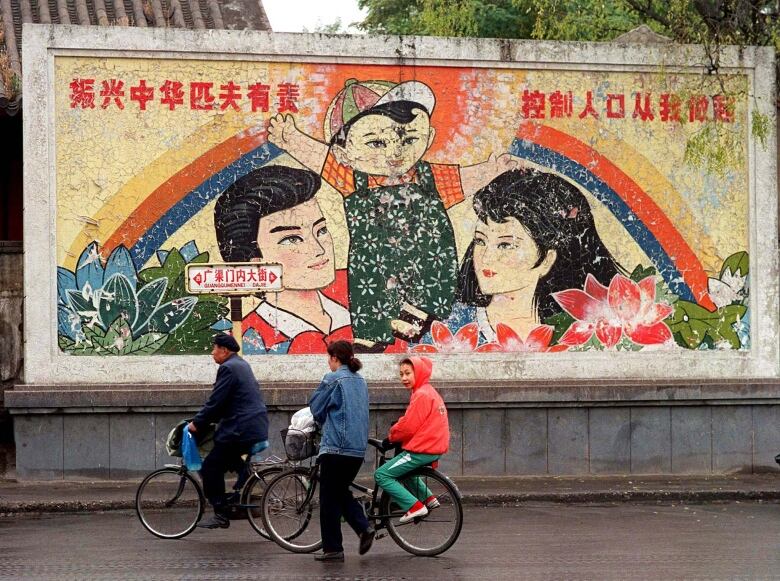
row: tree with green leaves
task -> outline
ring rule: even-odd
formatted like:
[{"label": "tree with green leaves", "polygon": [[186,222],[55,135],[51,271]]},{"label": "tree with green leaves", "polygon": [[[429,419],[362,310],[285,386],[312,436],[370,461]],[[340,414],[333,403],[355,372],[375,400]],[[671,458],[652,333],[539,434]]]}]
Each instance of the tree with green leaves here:
[{"label": "tree with green leaves", "polygon": [[[744,89],[735,90],[728,85],[727,75],[721,75],[720,58],[723,46],[772,46],[780,50],[780,0],[359,0],[360,7],[368,11],[365,20],[357,26],[368,33],[408,35],[457,36],[573,41],[608,41],[643,24],[678,43],[703,45],[707,60],[705,64],[710,74],[703,78],[701,90],[744,98]],[[735,154],[734,135],[722,124],[706,124],[688,141],[686,161],[718,173],[732,163]],[[752,135],[763,143],[769,132],[770,119],[754,111],[751,120]],[[777,78],[780,83],[780,59]]]},{"label": "tree with green leaves", "polygon": [[360,7],[368,10],[368,16],[358,27],[367,32],[381,34],[484,37],[505,38],[529,38],[533,30],[535,19],[528,2],[523,3],[511,0],[359,0]]}]

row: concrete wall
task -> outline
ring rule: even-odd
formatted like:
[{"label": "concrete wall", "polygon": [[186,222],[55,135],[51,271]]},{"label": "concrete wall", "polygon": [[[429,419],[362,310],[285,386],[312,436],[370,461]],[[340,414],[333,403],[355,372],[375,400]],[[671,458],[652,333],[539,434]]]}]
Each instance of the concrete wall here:
[{"label": "concrete wall", "polygon": [[[140,287],[166,272],[166,259],[179,251],[178,268],[167,282],[183,298],[178,276],[196,248],[217,257],[212,204],[239,172],[214,173],[217,152],[255,156],[247,163],[263,165],[271,151],[288,166],[304,163],[265,134],[275,110],[251,111],[246,99],[241,111],[193,108],[174,112],[156,102],[147,116],[135,103],[120,109],[107,83],[113,74],[133,84],[162,70],[200,75],[206,60],[213,78],[248,80],[261,70],[277,81],[301,79],[309,109],[295,117],[306,131],[320,139],[327,105],[359,66],[363,81],[421,79],[437,90],[438,110],[462,116],[464,123],[432,116],[439,140],[428,153],[430,163],[479,163],[493,150],[574,185],[594,212],[605,243],[630,274],[592,284],[557,297],[568,315],[539,330],[496,334],[495,340],[473,333],[485,321],[443,323],[427,342],[402,348],[432,352],[435,382],[450,408],[453,442],[442,468],[454,474],[716,473],[771,470],[780,435],[774,427],[780,396],[776,133],[759,142],[749,130],[751,114],[765,115],[775,128],[774,50],[726,48],[720,58],[740,96],[733,115],[707,99],[706,120],[694,106],[688,123],[661,116],[662,89],[672,71],[682,95],[701,80],[707,61],[700,47],[518,42],[465,39],[335,37],[211,31],[128,30],[25,26],[25,160],[26,384],[8,394],[5,402],[14,415],[19,478],[123,478],[138,475],[165,461],[159,443],[175,420],[191,415],[203,401],[216,367],[204,352],[212,326],[198,328],[198,343],[185,339],[153,352],[150,336],[143,355],[119,355],[136,337],[118,312],[111,338],[100,349],[76,347],[78,328],[93,330],[91,309],[75,309],[68,290],[89,298],[83,278],[102,281],[109,269]],[[324,358],[314,348],[280,355],[252,351],[246,356],[264,387],[274,423],[281,428],[325,371]],[[371,388],[377,434],[401,411],[406,394],[391,386],[400,352],[361,355]],[[736,155],[721,175],[684,165],[686,139],[709,119],[737,140]],[[347,270],[348,230],[339,192],[324,185],[316,200],[333,233],[334,261]],[[552,97],[559,81],[576,92],[576,113],[564,118],[540,117],[539,93]],[[460,261],[475,236],[476,215],[467,206],[461,214],[450,212]],[[608,181],[639,206],[620,219],[599,187]],[[172,192],[161,184],[198,194],[198,206],[162,207]],[[659,255],[634,228],[638,219],[647,231],[675,242]],[[94,106],[80,97],[79,81],[93,74],[97,81]],[[594,300],[616,316],[590,320]],[[577,204],[556,217],[574,220],[586,211]],[[617,303],[627,296],[639,297],[630,314]],[[647,90],[657,114],[651,119],[642,98]],[[260,312],[256,302],[243,315],[245,341],[247,319]],[[599,120],[588,113],[586,99],[595,99]],[[641,326],[640,313],[656,313]],[[118,127],[130,138],[116,141]]]},{"label": "concrete wall", "polygon": [[[545,384],[526,384],[523,395],[509,395],[506,390],[452,385],[439,385],[449,409],[451,436],[450,452],[442,459],[441,468],[449,474],[462,475],[713,474],[776,471],[774,457],[780,450],[780,388],[770,382],[745,385],[728,383],[687,386],[678,385],[616,384],[586,388]],[[56,397],[32,386],[15,390],[13,395],[18,479],[131,479],[173,460],[165,455],[164,440],[172,426],[193,414],[207,392],[196,386],[163,387],[136,386],[131,390],[69,390]],[[270,454],[284,455],[278,434],[308,395],[308,389],[291,386],[264,390],[270,411]],[[375,386],[372,390],[372,415],[370,433],[382,438],[393,421],[402,413],[405,394],[398,388]],[[574,395],[580,399],[577,403],[563,403],[557,400]],[[739,401],[739,394],[750,391],[751,400]],[[374,466],[369,453],[364,471]]]},{"label": "concrete wall", "polygon": [[[268,167],[315,165],[306,153],[321,150],[334,125],[326,107],[351,86],[347,75],[358,70],[368,95],[374,74],[393,84],[413,78],[429,92],[419,98],[433,111],[424,162],[456,165],[463,194],[509,166],[531,167],[574,190],[567,208],[547,207],[560,223],[542,233],[554,244],[566,225],[594,215],[587,244],[568,257],[569,246],[545,251],[550,264],[572,264],[561,280],[577,279],[540,298],[535,308],[525,278],[540,274],[526,259],[503,269],[499,291],[476,276],[490,303],[485,314],[469,303],[462,319],[452,304],[452,279],[435,298],[445,301],[430,337],[386,351],[422,350],[437,355],[436,379],[653,378],[775,377],[779,376],[775,133],[760,142],[749,131],[751,114],[775,119],[772,49],[727,49],[720,58],[734,91],[733,110],[703,94],[681,101],[700,84],[707,59],[696,47],[340,37],[208,31],[204,33],[27,26],[25,32],[26,151],[27,328],[40,339],[27,352],[27,380],[38,383],[183,382],[209,377],[208,336],[214,326],[225,325],[226,306],[210,296],[189,296],[178,281],[186,262],[202,251],[212,263],[218,260],[213,208],[236,181]],[[365,271],[348,259],[354,248],[338,181],[322,169],[324,184],[315,198],[333,238],[322,248],[336,274],[309,287],[293,278],[300,261],[283,265],[290,287],[279,293],[280,305],[294,290],[317,291],[353,323],[366,317],[362,295],[376,294],[392,303],[393,314],[382,307],[381,320],[423,321],[426,309],[397,310],[394,297],[403,276],[390,277],[379,267]],[[311,380],[321,373],[320,361],[306,355],[324,350],[324,339],[352,329],[307,318],[301,293],[284,310],[269,292],[261,305],[244,298],[241,317],[249,361],[266,380]],[[201,59],[209,61],[214,92],[229,81],[244,87],[258,74],[275,88],[270,104],[258,104],[243,93],[237,110],[186,99],[182,109],[172,110],[156,78],[157,95],[143,111],[126,91],[162,73],[190,83],[194,96]],[[687,141],[708,122],[731,137],[735,157],[719,170],[698,168],[683,162]],[[145,315],[126,321],[108,297],[121,296],[136,313],[135,293],[155,282],[168,282],[162,303],[179,308],[170,318],[160,306],[155,327],[136,325]],[[477,225],[469,197],[448,209],[459,261],[465,262]],[[393,356],[368,354],[364,373],[376,381],[395,375]],[[435,260],[446,253],[449,270],[456,263],[450,241],[429,259],[416,259],[423,275],[438,273]],[[279,125],[291,114],[308,146],[298,152]],[[221,146],[240,157],[228,169],[214,173]],[[115,127],[133,137],[118,143],[100,128]],[[601,243],[632,278],[602,267],[611,261]],[[557,85],[574,93],[570,105],[558,103]],[[502,301],[519,306],[502,315],[489,310]],[[357,167],[363,162],[340,154],[333,145],[331,155]],[[288,77],[298,83],[294,98],[283,91]],[[300,351],[292,348],[299,330],[304,335]],[[502,152],[501,162],[485,162],[489,154]],[[101,50],[97,58],[70,50]],[[546,315],[536,309],[543,299],[551,310]],[[291,312],[300,319],[282,329]],[[339,277],[349,273],[349,293]],[[85,204],[84,189],[96,189]],[[552,189],[536,185],[540,197]],[[278,335],[290,339],[272,347]]]}]

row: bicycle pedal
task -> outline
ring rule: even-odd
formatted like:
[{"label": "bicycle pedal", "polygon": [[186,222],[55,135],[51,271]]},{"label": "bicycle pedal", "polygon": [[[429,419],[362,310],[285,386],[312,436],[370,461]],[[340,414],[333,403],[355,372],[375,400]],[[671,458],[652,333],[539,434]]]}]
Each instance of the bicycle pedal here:
[{"label": "bicycle pedal", "polygon": [[383,538],[388,535],[385,533],[376,533],[376,534],[374,538],[376,540],[378,540]]}]

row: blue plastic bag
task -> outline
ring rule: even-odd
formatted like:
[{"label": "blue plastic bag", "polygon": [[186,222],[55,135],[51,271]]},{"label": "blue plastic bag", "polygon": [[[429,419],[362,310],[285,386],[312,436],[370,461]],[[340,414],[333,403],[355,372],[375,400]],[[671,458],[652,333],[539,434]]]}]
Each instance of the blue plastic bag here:
[{"label": "blue plastic bag", "polygon": [[202,460],[195,440],[191,432],[190,432],[185,425],[183,432],[182,443],[182,454],[185,465],[188,470],[195,471],[200,470],[202,466]]}]

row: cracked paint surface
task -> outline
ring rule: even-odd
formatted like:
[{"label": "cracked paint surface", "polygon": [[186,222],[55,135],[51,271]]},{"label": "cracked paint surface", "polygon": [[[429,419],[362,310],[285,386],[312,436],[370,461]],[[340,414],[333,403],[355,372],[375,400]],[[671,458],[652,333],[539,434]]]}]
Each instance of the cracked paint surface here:
[{"label": "cracked paint surface", "polygon": [[[723,100],[693,75],[589,71],[229,61],[55,57],[58,319],[59,348],[75,355],[190,354],[208,352],[213,332],[232,328],[227,297],[187,294],[183,281],[186,264],[259,260],[283,265],[285,291],[241,298],[243,345],[245,354],[320,353],[333,338],[353,339],[366,352],[525,352],[749,349],[748,146],[747,97]],[[708,122],[731,134],[737,156],[721,175],[710,174],[683,162],[686,144]],[[745,76],[727,80],[737,89],[746,87]]]}]

